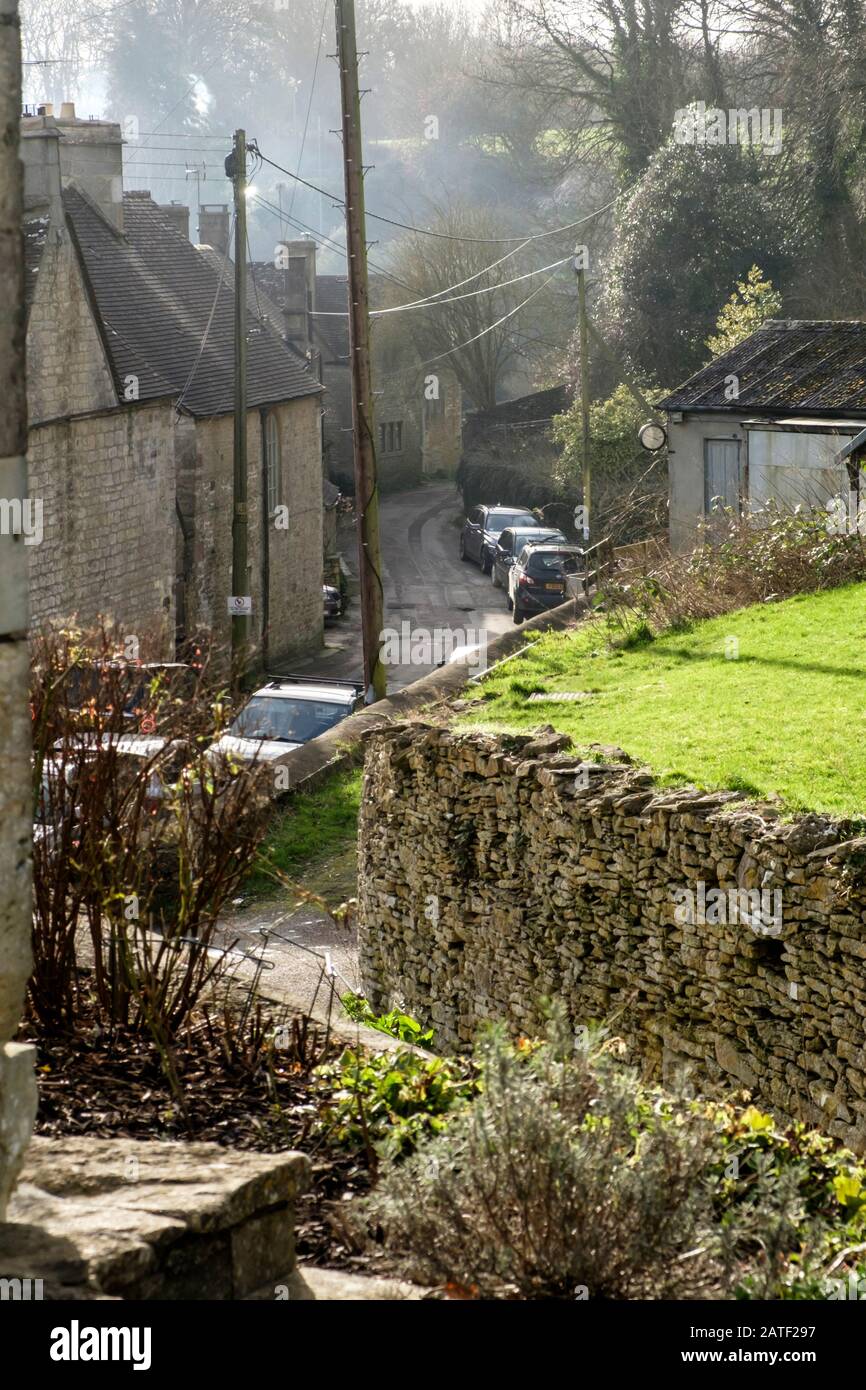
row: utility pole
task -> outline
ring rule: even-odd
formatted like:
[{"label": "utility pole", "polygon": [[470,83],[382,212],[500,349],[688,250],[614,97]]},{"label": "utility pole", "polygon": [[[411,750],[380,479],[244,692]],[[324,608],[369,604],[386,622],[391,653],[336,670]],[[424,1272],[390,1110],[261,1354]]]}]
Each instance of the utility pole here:
[{"label": "utility pole", "polygon": [[588,342],[588,324],[586,304],[586,284],[585,247],[577,247],[575,257],[575,266],[578,284],[580,376],[582,429],[582,484],[584,515],[583,539],[589,544],[591,534],[591,482],[590,427],[589,365]]},{"label": "utility pole", "polygon": [[246,320],[246,148],[245,130],[235,131],[233,151],[226,161],[226,171],[233,183],[235,224],[234,305],[234,425],[231,595],[229,601],[232,631],[232,681],[235,689],[239,689],[248,661],[248,636],[251,599],[247,592],[247,357]]},{"label": "utility pole", "polygon": [[364,198],[364,186],[354,0],[335,0],[337,54],[340,76],[349,296],[349,335],[351,364],[354,467],[358,536],[365,684],[368,703],[386,695],[386,671],[380,656],[383,624],[383,592],[379,529],[377,475],[374,429]]}]

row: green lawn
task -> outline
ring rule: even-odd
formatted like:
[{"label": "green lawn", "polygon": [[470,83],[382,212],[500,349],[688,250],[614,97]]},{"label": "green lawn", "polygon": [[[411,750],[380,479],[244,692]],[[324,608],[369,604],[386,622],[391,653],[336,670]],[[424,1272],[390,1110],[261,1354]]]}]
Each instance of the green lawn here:
[{"label": "green lawn", "polygon": [[[572,635],[555,633],[542,637],[528,654],[508,663],[480,686],[489,703],[461,719],[461,725],[491,731],[525,731],[544,723],[571,734],[579,747],[595,742],[619,745],[668,784],[690,782],[707,789],[732,788],[760,798],[778,797],[788,812],[806,809],[866,818],[866,584],[747,608],[652,640],[616,647],[617,635],[601,618]],[[583,691],[590,697],[578,703],[528,702],[532,691]]]},{"label": "green lawn", "polygon": [[[288,799],[285,810],[277,813],[260,852],[262,857],[289,877],[330,899],[354,896],[357,868],[356,848],[362,774],[361,768],[334,773],[313,791],[295,795]],[[260,897],[282,890],[262,865],[253,870],[245,884],[246,891]]]}]

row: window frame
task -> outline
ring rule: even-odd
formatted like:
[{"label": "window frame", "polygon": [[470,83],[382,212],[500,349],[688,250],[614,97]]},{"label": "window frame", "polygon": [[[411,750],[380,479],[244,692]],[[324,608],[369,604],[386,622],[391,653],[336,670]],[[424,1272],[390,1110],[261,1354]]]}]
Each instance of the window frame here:
[{"label": "window frame", "polygon": [[709,517],[714,514],[714,510],[711,506],[711,497],[709,491],[709,445],[718,444],[732,445],[736,447],[737,481],[737,492],[736,501],[737,515],[742,515],[743,499],[743,440],[738,437],[726,436],[704,436],[702,440],[703,466],[703,490],[704,516]]}]

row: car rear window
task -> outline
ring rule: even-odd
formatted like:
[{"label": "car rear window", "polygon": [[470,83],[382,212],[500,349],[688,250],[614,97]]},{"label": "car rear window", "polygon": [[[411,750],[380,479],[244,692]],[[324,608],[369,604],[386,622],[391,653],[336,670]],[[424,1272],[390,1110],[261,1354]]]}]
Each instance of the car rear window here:
[{"label": "car rear window", "polygon": [[538,576],[560,577],[565,574],[578,573],[580,566],[580,556],[576,553],[568,551],[541,551],[530,553],[526,566],[527,574]]},{"label": "car rear window", "polygon": [[502,512],[489,515],[487,524],[490,530],[498,532],[510,527],[536,528],[538,524],[537,519],[529,513],[521,512]]}]

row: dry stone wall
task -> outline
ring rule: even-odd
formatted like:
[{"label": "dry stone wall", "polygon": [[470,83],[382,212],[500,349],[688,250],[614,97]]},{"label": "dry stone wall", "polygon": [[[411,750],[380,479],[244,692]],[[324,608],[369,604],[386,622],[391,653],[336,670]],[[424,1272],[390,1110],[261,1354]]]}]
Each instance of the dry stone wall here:
[{"label": "dry stone wall", "polygon": [[544,997],[562,999],[575,1026],[606,1020],[647,1074],[667,1078],[687,1069],[696,1089],[719,1083],[751,1091],[755,1100],[785,1118],[805,1120],[866,1151],[866,839],[852,838],[852,826],[814,815],[786,821],[771,807],[749,806],[736,794],[662,789],[616,750],[597,750],[588,762],[573,754],[562,736],[491,738],[407,722],[369,736],[360,835],[360,948],[365,990],[377,1009],[399,1005],[435,1027],[439,1047],[467,1047],[484,1020],[504,1020],[514,1032],[538,1030]]}]

